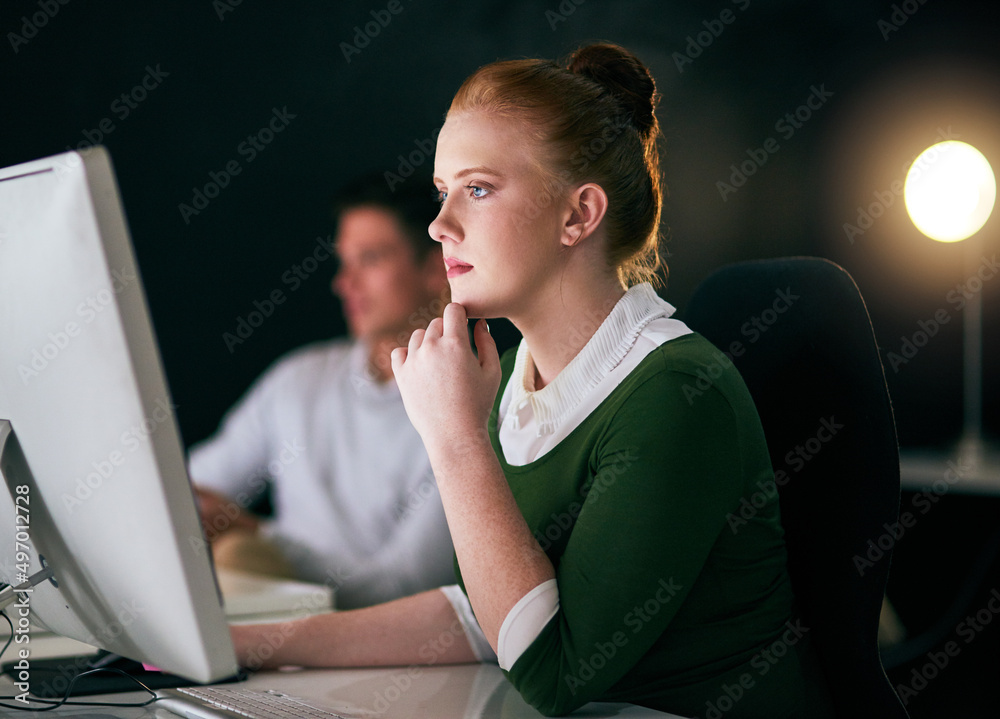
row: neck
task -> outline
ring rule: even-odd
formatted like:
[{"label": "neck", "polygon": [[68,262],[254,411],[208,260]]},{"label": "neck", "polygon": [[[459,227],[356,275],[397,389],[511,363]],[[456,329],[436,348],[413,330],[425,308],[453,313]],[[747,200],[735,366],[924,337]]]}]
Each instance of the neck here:
[{"label": "neck", "polygon": [[563,284],[556,288],[555,296],[540,299],[532,304],[539,310],[527,316],[511,319],[527,342],[535,368],[535,390],[541,389],[553,380],[585,346],[625,293],[615,275],[595,281],[582,282],[576,287]]},{"label": "neck", "polygon": [[[424,310],[412,314],[405,324],[401,324],[395,331],[384,329],[380,334],[359,338],[368,350],[368,369],[371,377],[380,383],[384,383],[394,378],[391,366],[391,351],[397,347],[406,345],[412,332],[417,329],[426,329],[432,316]],[[433,307],[441,298],[435,298],[420,306],[425,307]],[[445,302],[440,302],[442,309]]]},{"label": "neck", "polygon": [[391,364],[391,351],[399,345],[395,337],[378,337],[363,341],[368,350],[368,367],[372,377],[380,384],[393,379]]}]

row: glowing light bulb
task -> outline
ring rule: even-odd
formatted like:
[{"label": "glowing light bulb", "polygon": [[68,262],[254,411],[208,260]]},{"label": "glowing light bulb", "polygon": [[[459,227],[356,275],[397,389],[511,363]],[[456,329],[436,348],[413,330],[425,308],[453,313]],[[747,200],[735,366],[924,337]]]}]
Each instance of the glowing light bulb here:
[{"label": "glowing light bulb", "polygon": [[953,242],[963,240],[975,233],[985,224],[993,209],[996,197],[996,181],[989,162],[975,147],[959,141],[946,141],[932,146],[919,155],[908,172],[904,188],[905,205],[912,221],[919,230],[930,238],[944,242]]}]

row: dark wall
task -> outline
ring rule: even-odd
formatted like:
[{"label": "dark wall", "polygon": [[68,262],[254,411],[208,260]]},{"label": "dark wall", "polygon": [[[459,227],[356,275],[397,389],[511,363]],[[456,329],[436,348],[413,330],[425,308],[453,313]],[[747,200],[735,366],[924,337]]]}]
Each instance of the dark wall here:
[{"label": "dark wall", "polygon": [[[38,0],[0,5],[0,167],[101,142],[112,154],[183,435],[188,444],[209,434],[227,409],[270,362],[294,346],[343,333],[338,303],[329,292],[333,261],[309,263],[318,238],[330,235],[329,197],[348,178],[371,170],[410,175],[405,182],[427,182],[433,162],[428,144],[461,80],[478,66],[502,57],[564,55],[586,40],[607,39],[630,47],[652,68],[663,95],[664,170],[670,190],[664,219],[671,278],[664,295],[682,311],[695,286],[717,266],[742,259],[797,254],[824,255],[848,268],[865,294],[883,354],[903,445],[945,445],[958,435],[961,419],[961,317],[954,295],[971,276],[963,266],[964,247],[934,243],[915,231],[893,190],[918,152],[945,136],[971,142],[1000,168],[1000,5],[969,0],[715,0],[708,2],[552,0],[458,3],[418,0],[359,2],[274,2],[222,0],[179,3]],[[950,601],[985,533],[996,526],[996,505],[949,496],[898,548],[890,593],[910,627],[929,626]],[[985,423],[994,437],[1000,434],[1000,277],[985,281]],[[988,664],[968,652],[933,689],[946,707],[961,695],[995,708],[983,670],[996,672],[996,626],[991,641],[977,640],[975,652],[995,652]],[[906,363],[890,362],[935,314],[948,320]],[[225,342],[260,306],[270,315],[239,344]],[[997,253],[1000,223],[995,216],[979,234],[987,259]],[[907,682],[910,667],[902,667],[894,678]],[[267,308],[274,292],[284,301]]]},{"label": "dark wall", "polygon": [[[271,361],[296,345],[344,332],[337,302],[328,291],[333,261],[297,270],[331,229],[327,201],[338,185],[362,170],[400,172],[400,157],[418,162],[409,182],[424,182],[433,164],[428,143],[461,80],[480,64],[510,56],[562,56],[587,39],[610,39],[634,49],[652,68],[663,94],[664,170],[671,190],[665,219],[671,274],[665,296],[681,309],[695,286],[714,266],[745,258],[801,253],[828,256],[852,271],[869,301],[879,340],[893,352],[942,306],[955,318],[912,361],[888,370],[904,443],[948,442],[958,432],[960,417],[960,315],[944,298],[964,278],[960,247],[936,245],[912,229],[898,200],[863,235],[848,238],[843,228],[903,176],[903,166],[943,128],[1000,158],[997,142],[998,11],[973,2],[828,2],[737,0],[696,3],[570,1],[461,4],[429,1],[309,3],[216,2],[99,4],[42,2],[4,5],[0,51],[1,166],[100,142],[112,152],[185,441],[208,435],[224,411]],[[239,345],[223,339],[277,290],[286,300]],[[999,281],[986,285],[987,367],[996,364]],[[998,430],[997,379],[987,372],[987,424]],[[805,122],[782,120],[811,98],[815,108]],[[754,172],[737,188],[732,164]],[[272,136],[265,129],[277,112],[284,127]],[[995,219],[981,234],[996,248]]]}]

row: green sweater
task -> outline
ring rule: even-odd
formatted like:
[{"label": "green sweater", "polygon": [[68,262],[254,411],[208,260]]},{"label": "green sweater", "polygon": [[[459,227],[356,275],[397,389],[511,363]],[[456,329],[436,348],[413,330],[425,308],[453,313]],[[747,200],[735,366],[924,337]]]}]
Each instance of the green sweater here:
[{"label": "green sweater", "polygon": [[[829,705],[808,630],[796,621],[772,469],[758,415],[741,377],[724,355],[696,333],[664,343],[645,358],[602,404],[558,445],[535,461],[522,466],[507,465],[498,438],[497,415],[502,389],[510,377],[515,352],[504,354],[501,387],[489,426],[493,445],[520,510],[555,568],[560,600],[560,610],[506,674],[527,701],[547,715],[563,715],[590,701],[625,701],[693,717],[826,717]],[[743,497],[761,506],[749,520],[740,510]]]}]

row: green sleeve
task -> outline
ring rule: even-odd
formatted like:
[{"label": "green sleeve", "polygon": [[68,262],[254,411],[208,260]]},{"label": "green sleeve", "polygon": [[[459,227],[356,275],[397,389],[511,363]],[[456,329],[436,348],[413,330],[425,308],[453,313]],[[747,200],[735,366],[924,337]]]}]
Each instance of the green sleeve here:
[{"label": "green sleeve", "polygon": [[557,567],[560,610],[508,672],[508,677],[528,702],[547,715],[563,715],[602,695],[636,665],[671,622],[684,601],[743,491],[740,429],[736,414],[724,394],[714,387],[694,398],[684,392],[697,378],[683,371],[667,371],[662,357],[656,358],[661,370],[630,388],[615,406],[592,450],[589,463],[590,489]]}]

